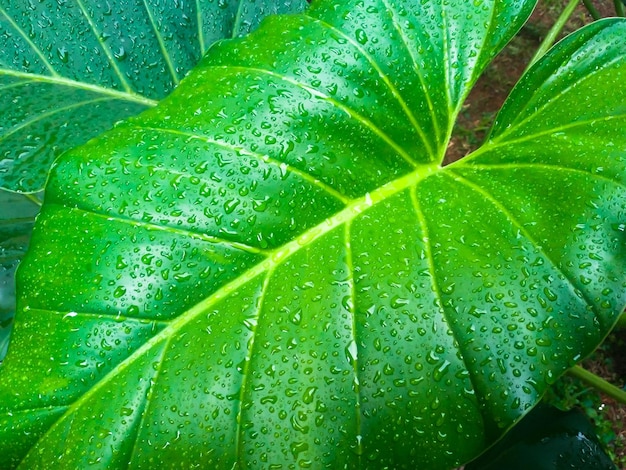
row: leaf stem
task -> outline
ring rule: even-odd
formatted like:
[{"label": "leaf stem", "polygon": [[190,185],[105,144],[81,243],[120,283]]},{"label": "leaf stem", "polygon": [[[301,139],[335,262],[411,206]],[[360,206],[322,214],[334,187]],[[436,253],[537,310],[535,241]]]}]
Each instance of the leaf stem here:
[{"label": "leaf stem", "polygon": [[624,4],[621,0],[614,0],[615,9],[616,13],[617,16],[626,17],[626,14]]},{"label": "leaf stem", "polygon": [[573,13],[580,0],[571,0],[563,10],[561,14],[544,39],[529,64],[526,70],[527,70],[549,50],[552,46],[561,32],[566,23]]},{"label": "leaf stem", "polygon": [[602,17],[598,11],[593,5],[590,0],[583,0],[583,3],[586,8],[594,20],[598,20]]},{"label": "leaf stem", "polygon": [[621,403],[626,405],[626,391],[623,390],[608,382],[595,374],[588,371],[580,366],[575,366],[568,370],[569,374],[577,378],[590,385],[597,390]]},{"label": "leaf stem", "polygon": [[619,317],[616,323],[614,328],[617,330],[626,330],[626,312],[623,312]]}]

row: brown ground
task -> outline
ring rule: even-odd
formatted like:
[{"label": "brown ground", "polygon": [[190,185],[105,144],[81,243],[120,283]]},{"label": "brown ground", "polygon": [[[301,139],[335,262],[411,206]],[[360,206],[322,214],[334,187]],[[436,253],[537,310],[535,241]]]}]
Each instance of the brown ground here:
[{"label": "brown ground", "polygon": [[[539,45],[569,0],[539,0],[539,4],[528,23],[485,72],[471,93],[459,117],[455,131],[449,147],[445,163],[450,163],[468,154],[481,144],[497,112],[530,61]],[[626,405],[621,405],[609,398],[600,395],[577,380],[565,377],[562,387],[566,395],[562,402],[566,406],[582,406],[595,424],[599,435],[619,468],[626,469]],[[623,355],[626,350],[626,329],[611,334],[602,347],[589,359],[583,363],[583,367],[622,388],[626,380],[626,360]],[[563,30],[561,37],[592,21],[591,17],[581,2]],[[603,17],[615,16],[613,0],[593,0],[593,4]]]}]

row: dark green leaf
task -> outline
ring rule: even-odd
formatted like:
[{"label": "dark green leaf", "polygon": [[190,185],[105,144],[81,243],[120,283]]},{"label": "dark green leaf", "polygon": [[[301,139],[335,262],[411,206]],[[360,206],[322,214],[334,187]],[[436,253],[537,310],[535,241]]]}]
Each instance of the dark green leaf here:
[{"label": "dark green leaf", "polygon": [[248,33],[266,15],[279,12],[303,11],[305,0],[269,0],[257,2],[248,0],[203,0],[173,3],[167,8],[159,1],[104,2],[91,0],[53,2],[1,0],[0,5],[0,113],[0,186],[13,190],[31,192],[43,189],[51,162],[64,151],[83,143],[110,128],[116,122],[152,106],[169,92],[197,62],[211,44],[220,39]]},{"label": "dark green leaf", "polygon": [[582,412],[575,410],[566,412],[544,405],[534,409],[498,443],[475,461],[465,466],[465,470],[526,470],[530,468],[537,470],[562,470],[566,469],[603,470],[616,470],[615,466],[604,451],[592,425]]},{"label": "dark green leaf", "polygon": [[61,158],[54,168],[28,256],[18,272],[21,287],[15,333],[0,372],[0,455],[4,467],[143,467],[266,468],[271,466],[329,468],[447,468],[476,456],[532,408],[550,383],[600,342],[625,305],[626,136],[617,130],[625,117],[626,21],[600,22],[576,34],[539,62],[514,92],[487,144],[473,155],[449,167],[440,167],[458,109],[480,72],[529,15],[534,1],[418,2],[379,0],[334,2],[321,0],[304,15],[273,18],[245,40],[220,43],[163,103]]}]

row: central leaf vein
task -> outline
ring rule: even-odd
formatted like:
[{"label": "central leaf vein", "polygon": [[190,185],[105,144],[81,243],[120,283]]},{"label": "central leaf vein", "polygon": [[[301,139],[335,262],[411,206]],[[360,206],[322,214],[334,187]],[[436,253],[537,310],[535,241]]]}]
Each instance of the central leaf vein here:
[{"label": "central leaf vein", "polygon": [[[391,6],[387,0],[382,0],[387,12],[390,16],[394,29],[398,32],[404,48],[411,59],[413,65],[413,69],[420,83],[431,117],[436,137],[440,137],[440,125],[437,113],[435,111],[435,107],[427,85],[416,58],[414,49],[409,46],[410,41],[407,37],[405,32],[401,27],[396,17],[397,13],[395,9]],[[429,138],[423,137],[429,153],[434,161],[438,157],[431,146]],[[417,124],[416,127],[421,136],[423,131]]]},{"label": "central leaf vein", "polygon": [[250,390],[249,383],[251,377],[250,365],[254,356],[254,351],[257,335],[259,321],[263,319],[263,312],[265,297],[270,281],[274,269],[269,269],[265,276],[261,292],[256,302],[255,315],[255,321],[252,327],[250,340],[248,342],[248,350],[245,359],[245,363],[242,374],[242,380],[239,395],[239,401],[236,422],[236,429],[235,434],[236,438],[235,449],[235,454],[239,463],[243,465],[244,459],[243,437],[244,425],[244,411],[246,404],[247,395]]},{"label": "central leaf vein", "polygon": [[[417,195],[417,186],[412,188],[410,193],[413,209],[422,232],[422,239],[426,256],[425,257],[427,263],[431,288],[433,294],[435,298],[434,304],[442,316],[444,322],[450,330],[458,349],[458,356],[462,362],[464,368],[468,373],[469,380],[472,388],[476,394],[477,390],[476,384],[481,382],[477,377],[475,369],[468,364],[465,351],[461,339],[464,335],[456,329],[444,306],[441,289],[437,280],[437,271],[429,231],[428,224]],[[484,420],[485,419],[484,412],[481,406],[480,410]]]}]

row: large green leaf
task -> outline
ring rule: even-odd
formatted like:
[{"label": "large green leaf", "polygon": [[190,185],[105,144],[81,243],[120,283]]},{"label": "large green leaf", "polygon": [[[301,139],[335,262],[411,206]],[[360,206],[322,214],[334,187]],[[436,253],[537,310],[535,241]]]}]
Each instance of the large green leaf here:
[{"label": "large green leaf", "polygon": [[216,40],[248,33],[263,17],[273,13],[302,11],[306,0],[204,0],[172,2],[168,7],[158,0],[135,0],[112,2],[93,0],[54,1],[28,1],[0,0],[0,164],[0,187],[20,191],[30,192],[42,189],[52,161],[64,151],[83,143],[108,129],[116,122],[152,106],[172,89]]},{"label": "large green leaf", "polygon": [[625,21],[598,22],[570,37],[531,70],[510,98],[486,144],[478,152],[448,167],[440,166],[457,112],[480,71],[529,16],[534,1],[416,2],[377,0],[336,2],[321,0],[304,15],[274,18],[246,39],[218,44],[166,101],[63,157],[55,165],[27,259],[19,270],[19,311],[7,359],[0,369],[0,466],[79,468],[95,465],[104,468],[448,468],[480,453],[534,405],[551,382],[599,343],[626,304],[626,159],[626,90],[620,86],[626,75]]}]

